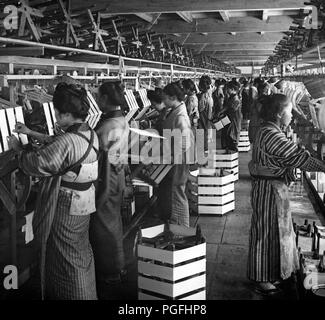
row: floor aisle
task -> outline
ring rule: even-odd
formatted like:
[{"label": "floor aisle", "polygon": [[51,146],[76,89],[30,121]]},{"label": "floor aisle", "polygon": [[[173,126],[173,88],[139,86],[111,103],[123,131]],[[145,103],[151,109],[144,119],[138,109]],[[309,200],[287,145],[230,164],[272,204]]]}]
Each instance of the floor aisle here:
[{"label": "floor aisle", "polygon": [[[207,299],[216,300],[243,299],[251,300],[261,298],[251,290],[249,282],[246,277],[246,267],[247,261],[249,232],[251,216],[250,195],[250,179],[248,173],[247,165],[251,155],[250,151],[249,153],[241,153],[239,159],[239,181],[235,183],[235,210],[222,216],[200,216],[198,222],[201,226],[202,232],[205,236],[207,241]],[[192,226],[196,219],[192,216]]]}]

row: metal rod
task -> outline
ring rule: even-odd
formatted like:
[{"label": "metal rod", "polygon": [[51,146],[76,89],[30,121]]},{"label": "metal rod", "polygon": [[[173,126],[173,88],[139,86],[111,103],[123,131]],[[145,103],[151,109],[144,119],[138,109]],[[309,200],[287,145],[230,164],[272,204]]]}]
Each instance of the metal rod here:
[{"label": "metal rod", "polygon": [[[83,49],[73,48],[72,47],[60,46],[49,44],[34,42],[25,40],[10,38],[0,37],[0,42],[14,44],[30,46],[43,47],[49,49],[61,51],[74,52],[104,57],[109,58],[119,59],[120,56],[107,53]],[[163,65],[170,66],[171,64],[163,62],[159,62],[155,61],[139,59],[126,57],[121,57],[126,61],[131,61],[147,63]],[[221,71],[211,70],[212,69],[196,68],[179,65],[174,65],[181,68],[188,68],[196,70],[203,70],[206,72],[216,73]]]}]

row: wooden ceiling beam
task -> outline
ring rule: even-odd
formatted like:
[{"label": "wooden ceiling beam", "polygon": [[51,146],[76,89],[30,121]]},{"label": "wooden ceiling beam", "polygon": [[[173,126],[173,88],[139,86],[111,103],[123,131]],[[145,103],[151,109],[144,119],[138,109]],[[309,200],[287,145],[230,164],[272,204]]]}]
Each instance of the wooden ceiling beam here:
[{"label": "wooden ceiling beam", "polygon": [[255,34],[238,34],[234,35],[230,34],[211,34],[211,33],[206,36],[203,36],[199,34],[191,34],[184,43],[189,44],[212,43],[243,43],[266,42],[279,42],[283,38],[284,34],[282,33],[268,33],[263,35]]},{"label": "wooden ceiling beam", "polygon": [[249,55],[254,56],[269,56],[274,54],[273,51],[273,50],[246,50],[241,51],[235,51],[230,53],[226,51],[225,52],[219,51],[214,51],[216,52],[210,51],[212,52],[207,52],[207,54],[212,54],[220,56],[229,56],[227,55],[236,56],[245,56]]},{"label": "wooden ceiling beam", "polygon": [[[216,44],[207,44],[207,46],[205,46],[204,51],[223,51],[223,52],[227,51],[231,52],[232,51],[256,50],[262,50],[260,51],[270,50],[274,50],[276,43],[260,43],[252,44],[248,45],[244,43],[242,44],[235,43],[231,44],[222,44],[224,45]],[[195,50],[196,51],[200,50],[203,44],[198,44],[196,45],[185,45],[186,48]]]},{"label": "wooden ceiling beam", "polygon": [[267,21],[269,16],[268,15],[268,10],[263,10],[262,13],[262,21],[266,22]]},{"label": "wooden ceiling beam", "polygon": [[79,9],[82,7],[87,7],[89,8],[93,6],[96,10],[104,8],[111,14],[123,14],[146,13],[163,13],[183,11],[185,7],[187,12],[211,12],[233,10],[256,10],[279,9],[292,9],[303,8],[305,0],[252,0],[248,1],[236,0],[220,0],[216,1],[206,0],[177,0],[179,1],[171,0],[134,0],[130,1],[112,0],[72,0],[72,9]]},{"label": "wooden ceiling beam", "polygon": [[[268,58],[268,56],[263,57],[255,56],[236,57],[228,56],[230,57],[226,57],[222,58],[222,60],[227,61],[245,61],[249,60],[262,61],[266,61]],[[219,59],[221,58],[217,57],[215,57]]]},{"label": "wooden ceiling beam", "polygon": [[224,22],[229,22],[230,19],[228,11],[220,11],[219,13],[221,17]]},{"label": "wooden ceiling beam", "polygon": [[1,48],[0,49],[0,55],[3,56],[43,56],[44,54],[44,47],[3,47]]},{"label": "wooden ceiling beam", "polygon": [[151,24],[153,23],[154,17],[152,14],[144,13],[135,13],[135,15],[147,22]]},{"label": "wooden ceiling beam", "polygon": [[228,33],[232,32],[241,33],[253,32],[254,33],[262,31],[267,32],[281,32],[288,31],[293,21],[293,18],[288,16],[274,16],[269,18],[267,23],[256,17],[234,18],[230,18],[229,22],[225,23],[212,18],[200,19],[196,19],[191,23],[186,23],[185,21],[173,20],[162,20],[151,29],[160,34],[168,34],[177,33],[181,34],[196,33]]},{"label": "wooden ceiling beam", "polygon": [[177,12],[177,15],[182,18],[182,19],[188,23],[192,23],[193,22],[193,18],[190,12],[186,12],[182,11],[181,12]]}]

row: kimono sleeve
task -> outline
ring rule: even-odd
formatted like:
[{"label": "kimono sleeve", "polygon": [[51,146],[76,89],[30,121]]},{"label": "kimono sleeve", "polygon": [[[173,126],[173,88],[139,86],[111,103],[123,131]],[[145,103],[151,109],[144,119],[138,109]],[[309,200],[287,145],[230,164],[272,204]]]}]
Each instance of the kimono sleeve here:
[{"label": "kimono sleeve", "polygon": [[47,177],[55,175],[59,173],[66,168],[72,164],[71,153],[71,146],[74,143],[66,137],[62,135],[57,137],[53,142],[47,145],[39,150],[30,152],[21,152],[19,156],[19,166],[26,174],[37,177]]},{"label": "kimono sleeve", "polygon": [[325,166],[323,162],[319,160],[312,157],[309,152],[291,141],[292,140],[287,139],[283,132],[276,132],[271,135],[264,140],[268,141],[266,143],[267,161],[269,166],[275,168],[299,168],[306,171],[325,171]]}]

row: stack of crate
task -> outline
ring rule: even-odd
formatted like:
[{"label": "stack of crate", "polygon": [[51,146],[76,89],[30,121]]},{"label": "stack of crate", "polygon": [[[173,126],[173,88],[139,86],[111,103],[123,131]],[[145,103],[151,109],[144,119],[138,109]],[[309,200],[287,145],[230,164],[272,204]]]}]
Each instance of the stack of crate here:
[{"label": "stack of crate", "polygon": [[241,130],[243,131],[240,132],[240,136],[238,144],[238,151],[241,152],[248,152],[250,149],[250,143],[249,138],[248,131]]},{"label": "stack of crate", "polygon": [[208,214],[209,215],[222,215],[235,209],[235,204],[234,183],[233,174],[222,169],[199,168],[201,169],[191,172],[190,175],[187,191],[190,209],[200,215]]},{"label": "stack of crate", "polygon": [[169,224],[154,226],[154,227],[143,229],[138,234],[137,254],[138,264],[138,300],[206,300],[206,244],[205,240],[202,236],[199,228],[188,228],[181,226]]},{"label": "stack of crate", "polygon": [[224,169],[229,172],[233,174],[233,177],[234,181],[237,181],[239,177],[238,164],[238,153],[234,151],[222,149],[217,149],[219,150],[210,150],[208,156],[208,161],[207,168],[213,169]]}]

